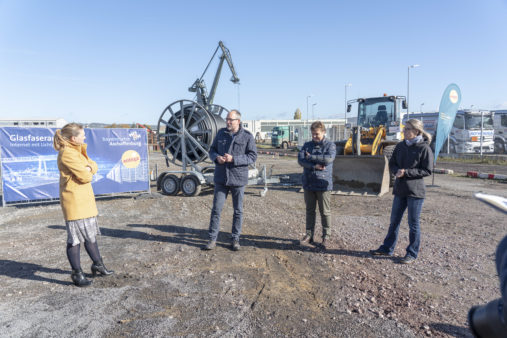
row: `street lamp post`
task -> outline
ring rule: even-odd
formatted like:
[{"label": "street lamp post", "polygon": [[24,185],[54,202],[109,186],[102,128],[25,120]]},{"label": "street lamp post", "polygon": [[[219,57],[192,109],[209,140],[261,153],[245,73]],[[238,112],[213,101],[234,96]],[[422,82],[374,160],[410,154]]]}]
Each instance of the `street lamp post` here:
[{"label": "street lamp post", "polygon": [[410,112],[409,107],[409,94],[410,74],[410,69],[413,68],[419,67],[421,65],[415,64],[414,65],[410,65],[408,66],[407,75],[407,120],[409,117]]},{"label": "street lamp post", "polygon": [[423,124],[424,126],[423,113],[422,108],[424,105],[424,103],[421,103],[420,107],[421,121]]},{"label": "street lamp post", "polygon": [[312,95],[308,95],[306,99],[307,103],[306,101],[307,105],[307,122],[308,124],[309,116],[309,98],[310,98],[314,95],[310,94]]},{"label": "street lamp post", "polygon": [[481,109],[481,124],[480,141],[480,154],[482,160],[483,154],[483,128],[484,120],[483,113],[484,113]]},{"label": "street lamp post", "polygon": [[307,117],[306,122],[308,130],[309,130],[309,124],[308,126],[309,120],[309,97],[310,99],[313,95],[314,94],[309,94],[311,95],[308,95],[306,99],[307,103]]},{"label": "street lamp post", "polygon": [[345,91],[345,111],[344,109],[345,115],[345,123],[347,123],[346,114],[347,116],[347,88],[352,86],[352,84],[350,83],[346,83],[344,87]]},{"label": "street lamp post", "polygon": [[315,120],[314,113],[314,108],[317,104],[318,103],[313,103],[312,106],[312,120]]}]

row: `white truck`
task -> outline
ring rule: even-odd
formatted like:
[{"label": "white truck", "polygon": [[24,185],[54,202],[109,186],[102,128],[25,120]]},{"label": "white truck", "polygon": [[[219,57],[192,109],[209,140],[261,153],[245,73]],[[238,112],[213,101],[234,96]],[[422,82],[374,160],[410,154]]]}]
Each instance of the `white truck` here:
[{"label": "white truck", "polygon": [[[494,135],[493,122],[494,112],[489,111],[467,110],[458,110],[455,120],[449,135],[449,145],[445,142],[440,152],[446,153],[448,148],[450,153],[461,153],[465,154],[476,153],[481,153],[481,147],[483,153],[494,153]],[[409,118],[414,118],[422,120],[425,129],[435,137],[438,120],[438,112],[433,113],[411,113]],[[404,115],[403,122],[407,121],[407,115]],[[481,128],[481,119],[482,121],[482,131]]]},{"label": "white truck", "polygon": [[498,110],[494,112],[493,122],[494,128],[494,145],[495,153],[503,154],[507,153],[507,110]]}]

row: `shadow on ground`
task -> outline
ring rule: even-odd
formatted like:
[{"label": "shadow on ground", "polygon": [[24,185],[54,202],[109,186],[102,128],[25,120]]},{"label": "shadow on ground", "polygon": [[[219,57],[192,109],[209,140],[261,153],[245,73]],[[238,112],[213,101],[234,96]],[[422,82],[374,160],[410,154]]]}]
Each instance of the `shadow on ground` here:
[{"label": "shadow on ground", "polygon": [[454,325],[442,323],[434,323],[430,324],[430,326],[434,331],[438,331],[455,337],[474,337],[468,328]]},{"label": "shadow on ground", "polygon": [[[169,235],[153,234],[138,230],[122,229],[100,228],[103,236],[119,238],[127,238],[185,245],[198,248],[202,248],[208,240],[208,231],[203,229],[196,229],[183,226],[173,225],[127,224],[127,227],[137,229],[151,229],[170,234]],[[313,246],[305,246],[299,245],[299,239],[287,238],[243,234],[245,235],[241,235],[240,243],[242,247],[253,247],[261,249],[299,251],[316,251],[328,254],[349,256],[354,257],[371,257],[368,252],[343,249],[328,249],[324,251],[319,245]],[[230,233],[220,232],[217,241],[217,246],[230,248],[231,240]],[[60,230],[65,230],[65,226],[57,225],[50,225],[48,228]],[[395,259],[391,257],[383,257],[375,259]]]},{"label": "shadow on ground", "polygon": [[24,262],[20,262],[9,260],[0,260],[0,275],[4,275],[13,278],[25,279],[30,280],[41,282],[48,282],[63,285],[69,285],[72,283],[58,280],[46,277],[39,275],[39,273],[53,273],[64,274],[67,278],[71,273],[68,271],[59,269],[49,268],[36,264]]}]

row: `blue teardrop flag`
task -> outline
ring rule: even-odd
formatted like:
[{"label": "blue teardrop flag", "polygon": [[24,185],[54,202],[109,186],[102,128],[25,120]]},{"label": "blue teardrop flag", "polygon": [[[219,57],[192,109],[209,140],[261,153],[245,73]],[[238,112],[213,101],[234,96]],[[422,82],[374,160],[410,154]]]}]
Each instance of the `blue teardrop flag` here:
[{"label": "blue teardrop flag", "polygon": [[454,122],[458,108],[460,104],[461,100],[461,92],[458,86],[454,83],[449,85],[445,90],[442,97],[439,108],[439,116],[438,120],[435,144],[434,162],[435,164],[442,146],[446,140]]}]

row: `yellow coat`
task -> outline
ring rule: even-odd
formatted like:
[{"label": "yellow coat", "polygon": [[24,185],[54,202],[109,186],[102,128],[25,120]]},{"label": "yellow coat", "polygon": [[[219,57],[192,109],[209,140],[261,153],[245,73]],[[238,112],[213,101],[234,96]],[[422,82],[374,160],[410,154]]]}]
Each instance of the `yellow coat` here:
[{"label": "yellow coat", "polygon": [[[89,158],[86,151],[87,144],[78,145],[71,143],[66,143],[65,147],[59,151],[57,162],[60,173],[60,202],[63,212],[65,220],[68,221],[88,218],[97,216],[98,212],[96,207],[95,198],[91,184],[93,176],[98,170],[97,164]],[[87,166],[91,167],[91,171],[88,171]]]}]

